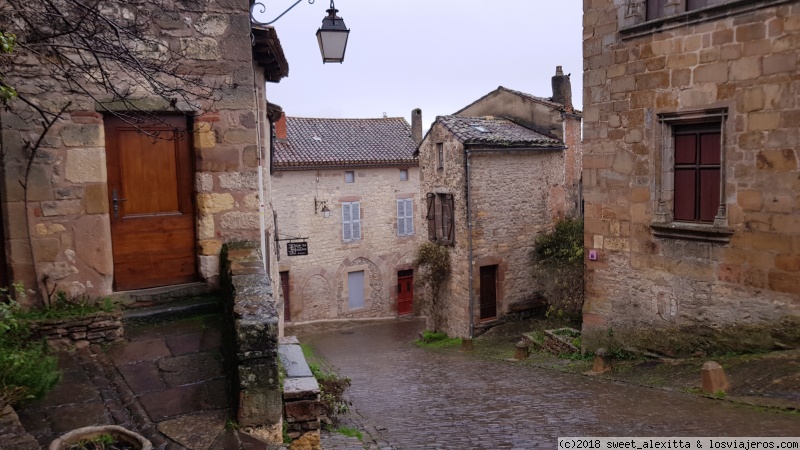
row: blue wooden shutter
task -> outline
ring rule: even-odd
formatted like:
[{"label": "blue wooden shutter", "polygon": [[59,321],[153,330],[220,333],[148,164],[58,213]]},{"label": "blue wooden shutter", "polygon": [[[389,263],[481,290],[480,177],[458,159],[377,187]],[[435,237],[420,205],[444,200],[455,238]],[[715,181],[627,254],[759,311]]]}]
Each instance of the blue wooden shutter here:
[{"label": "blue wooden shutter", "polygon": [[354,202],[350,204],[351,208],[352,234],[352,240],[360,240],[361,238],[360,210],[360,202]]},{"label": "blue wooden shutter", "polygon": [[397,236],[404,236],[407,234],[405,224],[406,223],[405,218],[405,199],[396,200],[397,206]]},{"label": "blue wooden shutter", "polygon": [[343,238],[344,241],[349,241],[353,239],[352,232],[352,227],[351,212],[350,203],[342,203],[342,216]]}]

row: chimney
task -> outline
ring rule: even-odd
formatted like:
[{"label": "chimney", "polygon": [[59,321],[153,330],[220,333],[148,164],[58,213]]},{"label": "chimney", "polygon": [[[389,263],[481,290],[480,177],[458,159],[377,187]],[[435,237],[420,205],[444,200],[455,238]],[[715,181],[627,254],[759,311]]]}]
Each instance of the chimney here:
[{"label": "chimney", "polygon": [[412,110],[411,117],[411,135],[414,142],[418,145],[422,142],[422,114],[421,109],[417,108]]},{"label": "chimney", "polygon": [[573,110],[571,84],[569,75],[564,75],[563,73],[562,66],[557,66],[556,71],[556,75],[552,77],[552,86],[553,94],[552,101],[564,105],[567,110]]},{"label": "chimney", "polygon": [[281,112],[281,115],[278,121],[274,122],[276,140],[279,142],[284,142],[284,143],[288,141],[287,130],[286,116],[284,112]]}]

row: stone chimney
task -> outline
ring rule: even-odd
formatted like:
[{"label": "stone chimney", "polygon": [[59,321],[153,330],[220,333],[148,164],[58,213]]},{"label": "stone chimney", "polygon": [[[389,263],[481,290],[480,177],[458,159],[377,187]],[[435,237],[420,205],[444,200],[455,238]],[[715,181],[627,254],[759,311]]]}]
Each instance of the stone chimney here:
[{"label": "stone chimney", "polygon": [[552,86],[553,94],[552,101],[564,105],[567,110],[573,110],[571,87],[570,76],[563,74],[562,66],[557,66],[556,71],[556,75],[552,77]]},{"label": "stone chimney", "polygon": [[284,142],[284,143],[288,141],[287,131],[286,116],[284,112],[281,112],[280,119],[274,122],[275,132],[275,137],[278,142]]},{"label": "stone chimney", "polygon": [[412,110],[411,117],[411,135],[414,142],[418,145],[422,142],[422,114],[421,109],[417,108]]}]

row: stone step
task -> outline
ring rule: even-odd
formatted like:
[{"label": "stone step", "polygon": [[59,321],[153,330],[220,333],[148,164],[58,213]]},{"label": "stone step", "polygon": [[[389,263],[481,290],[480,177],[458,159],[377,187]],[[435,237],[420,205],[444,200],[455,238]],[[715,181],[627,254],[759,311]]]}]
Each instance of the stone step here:
[{"label": "stone step", "polygon": [[154,323],[171,321],[204,314],[219,313],[222,309],[222,302],[221,297],[210,295],[206,295],[198,297],[193,297],[178,299],[148,307],[125,310],[122,318],[124,326],[128,327]]}]

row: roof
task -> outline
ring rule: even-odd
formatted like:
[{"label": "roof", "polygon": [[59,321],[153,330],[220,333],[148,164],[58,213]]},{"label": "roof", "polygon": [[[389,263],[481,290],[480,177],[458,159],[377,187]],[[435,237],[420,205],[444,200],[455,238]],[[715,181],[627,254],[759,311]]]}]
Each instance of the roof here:
[{"label": "roof", "polygon": [[264,70],[266,81],[273,82],[278,82],[283,78],[287,77],[289,72],[289,66],[274,27],[268,26],[259,26],[255,24],[251,25],[253,37],[253,58]]},{"label": "roof", "polygon": [[[499,86],[496,90],[490,92],[469,104],[455,113],[457,115],[498,91],[504,91],[535,102],[541,103],[560,110],[566,110],[565,105],[552,101],[552,97],[547,98],[539,97],[519,91],[507,88],[503,86]],[[581,114],[580,110],[573,109],[571,112],[575,114]]]},{"label": "roof", "polygon": [[411,136],[410,124],[403,118],[346,119],[312,118],[286,117],[287,125],[287,137],[286,141],[276,140],[274,147],[273,168],[283,170],[345,166],[373,166],[416,165],[419,161],[413,156],[416,146]]},{"label": "roof", "polygon": [[548,136],[515,123],[507,119],[492,117],[478,117],[438,116],[436,121],[452,132],[459,141],[466,145],[481,145],[489,147],[516,148],[563,148],[564,144],[561,140]]}]

